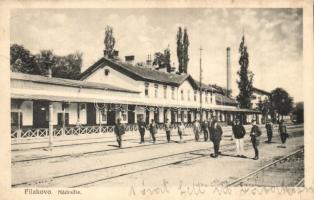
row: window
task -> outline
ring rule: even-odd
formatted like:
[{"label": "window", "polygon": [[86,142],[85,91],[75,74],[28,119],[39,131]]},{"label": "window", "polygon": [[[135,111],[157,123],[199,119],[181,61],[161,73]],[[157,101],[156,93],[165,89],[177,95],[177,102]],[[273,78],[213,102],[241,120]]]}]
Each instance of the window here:
[{"label": "window", "polygon": [[194,101],[197,101],[197,91],[194,91]]},{"label": "window", "polygon": [[205,102],[208,103],[208,93],[209,92],[205,91]]},{"label": "window", "polygon": [[188,89],[187,96],[188,101],[190,101],[190,89],[189,91]]},{"label": "window", "polygon": [[101,122],[106,123],[107,121],[107,114],[106,110],[102,110],[101,113]]},{"label": "window", "polygon": [[145,96],[148,97],[149,95],[149,83],[145,82]]},{"label": "window", "polygon": [[108,76],[110,72],[110,70],[108,69],[106,69],[104,70],[105,76]]},{"label": "window", "polygon": [[175,87],[171,87],[171,96],[174,101],[175,98]]},{"label": "window", "polygon": [[158,84],[153,85],[155,86],[155,98],[158,98]]},{"label": "window", "polygon": [[168,98],[167,97],[167,87],[168,86],[164,85],[164,99]]},{"label": "window", "polygon": [[185,91],[181,90],[181,99],[183,102],[184,98],[184,92]]},{"label": "window", "polygon": [[57,122],[58,126],[62,126],[64,121],[66,123],[63,125],[68,126],[69,124],[69,113],[64,113],[65,114],[64,117],[65,117],[63,120],[63,113],[59,113],[57,115]]},{"label": "window", "polygon": [[212,95],[212,93],[210,93],[210,98],[211,104],[213,102]]},{"label": "window", "polygon": [[[18,112],[11,112],[11,126],[18,126],[19,121],[18,118]],[[22,126],[22,120],[23,122],[22,118],[22,114],[24,113],[20,112],[20,126]]]}]

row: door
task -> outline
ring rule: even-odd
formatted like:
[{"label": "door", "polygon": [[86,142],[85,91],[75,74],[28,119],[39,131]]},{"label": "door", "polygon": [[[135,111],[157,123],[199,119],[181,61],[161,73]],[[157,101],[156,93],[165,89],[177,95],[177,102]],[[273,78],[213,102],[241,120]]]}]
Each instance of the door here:
[{"label": "door", "polygon": [[110,125],[114,125],[116,123],[115,120],[116,116],[116,112],[113,110],[108,110],[107,113],[107,124]]},{"label": "door", "polygon": [[86,111],[87,115],[87,124],[90,125],[96,125],[96,109],[94,105],[94,104],[89,103],[88,102]]},{"label": "door", "polygon": [[146,110],[146,119],[145,120],[146,124],[149,124],[149,114],[150,114],[149,110]]},{"label": "door", "polygon": [[154,119],[156,123],[159,123],[159,110],[158,110],[154,112]]},{"label": "door", "polygon": [[135,122],[135,114],[134,109],[135,111],[135,106],[133,105],[128,105],[128,123],[130,124],[134,124]]},{"label": "door", "polygon": [[33,124],[34,128],[48,128],[48,112],[49,112],[48,108],[48,104],[47,102],[39,101],[34,101],[33,106]]}]

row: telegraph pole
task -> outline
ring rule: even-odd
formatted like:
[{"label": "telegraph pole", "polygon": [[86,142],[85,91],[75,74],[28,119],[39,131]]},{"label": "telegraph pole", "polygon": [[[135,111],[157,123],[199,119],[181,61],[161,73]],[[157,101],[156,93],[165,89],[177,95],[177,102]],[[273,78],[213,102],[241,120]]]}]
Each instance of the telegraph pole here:
[{"label": "telegraph pole", "polygon": [[201,118],[203,118],[202,111],[202,56],[201,58],[202,54],[202,50],[203,50],[201,46],[200,47],[199,51],[200,49],[200,74],[199,78],[200,78],[199,82],[200,82],[199,88],[200,96],[200,121],[204,120]]}]

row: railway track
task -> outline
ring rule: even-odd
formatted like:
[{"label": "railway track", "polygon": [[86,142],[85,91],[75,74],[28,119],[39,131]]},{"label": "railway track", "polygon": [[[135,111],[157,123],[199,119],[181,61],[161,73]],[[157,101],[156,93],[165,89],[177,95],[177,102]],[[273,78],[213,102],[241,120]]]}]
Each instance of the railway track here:
[{"label": "railway track", "polygon": [[266,165],[228,184],[227,185],[228,187],[241,186],[249,186],[272,187],[276,186],[287,187],[298,187],[303,186],[304,182],[304,147],[292,153],[274,161],[273,161]]},{"label": "railway track", "polygon": [[[154,157],[152,158],[114,165],[101,167],[93,169],[80,171],[56,176],[50,177],[45,179],[28,181],[26,182],[12,184],[12,187],[25,187],[29,186],[42,187],[53,187],[57,186],[74,188],[75,187],[82,187],[86,186],[102,181],[104,181],[120,177],[138,173],[147,171],[168,166],[172,165],[176,165],[181,163],[198,159],[208,157],[213,150],[208,148],[202,148],[204,149],[199,149],[161,156]],[[221,151],[226,152],[235,150],[234,143],[227,144],[221,145]],[[249,146],[250,144],[249,142],[244,145]],[[125,169],[127,165],[129,169]],[[144,167],[147,165],[149,167]]]},{"label": "railway track", "polygon": [[[169,166],[175,165],[194,160],[204,158],[209,156],[212,151],[212,148],[204,148],[200,149],[171,154],[140,160],[134,161],[126,163],[113,165],[109,166],[104,166],[92,169],[85,170],[73,172],[68,173],[54,176],[42,179],[25,181],[25,182],[16,183],[12,184],[12,187],[27,187],[31,186],[40,187],[68,187],[72,188],[77,187],[87,187],[96,183],[108,180],[130,175]],[[233,151],[235,150],[235,146],[233,142],[221,145],[222,153]],[[250,147],[251,145],[250,141],[245,141],[245,148]]]}]

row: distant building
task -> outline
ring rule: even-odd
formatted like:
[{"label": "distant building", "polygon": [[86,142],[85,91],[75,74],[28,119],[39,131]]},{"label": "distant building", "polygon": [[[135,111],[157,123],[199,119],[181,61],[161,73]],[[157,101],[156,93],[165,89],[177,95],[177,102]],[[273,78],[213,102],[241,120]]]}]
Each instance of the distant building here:
[{"label": "distant building", "polygon": [[251,101],[253,110],[258,108],[258,103],[261,101],[262,102],[266,100],[269,100],[270,96],[270,92],[264,91],[266,90],[259,89],[255,87],[253,87],[253,92]]}]

